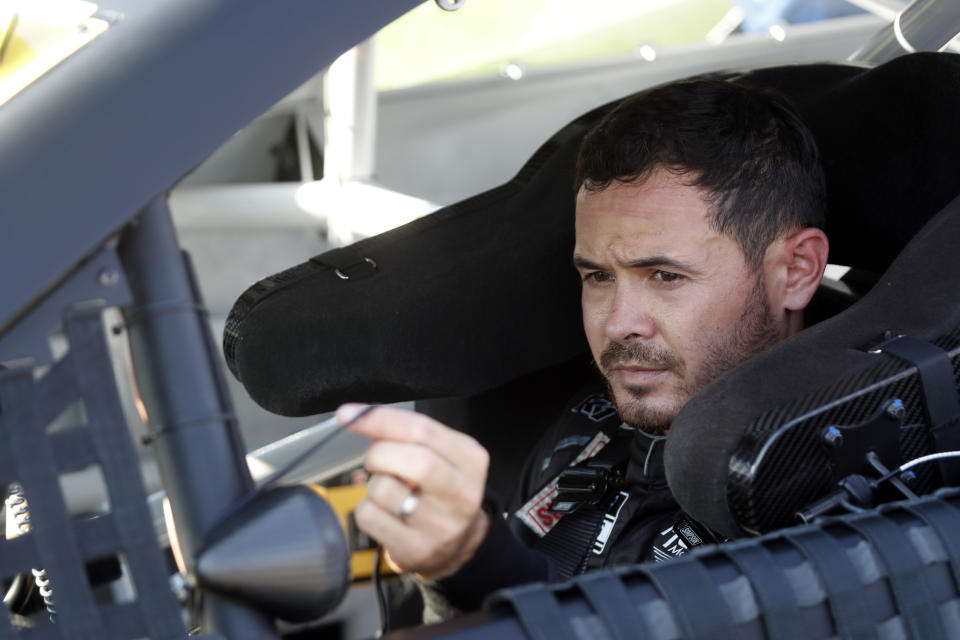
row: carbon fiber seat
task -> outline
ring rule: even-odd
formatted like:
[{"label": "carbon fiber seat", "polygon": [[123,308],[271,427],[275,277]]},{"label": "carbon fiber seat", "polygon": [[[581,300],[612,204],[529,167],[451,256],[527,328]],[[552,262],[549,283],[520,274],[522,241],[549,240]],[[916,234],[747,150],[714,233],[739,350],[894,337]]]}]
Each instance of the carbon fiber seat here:
[{"label": "carbon fiber seat", "polygon": [[[843,312],[788,339],[717,379],[686,405],[672,425],[664,456],[668,480],[680,504],[695,518],[730,537],[769,531],[796,523],[795,515],[832,491],[847,474],[871,473],[864,456],[872,449],[888,469],[938,450],[960,449],[960,402],[956,396],[960,364],[960,265],[955,249],[960,241],[960,197],[928,223],[864,298]],[[932,343],[941,349],[945,380],[924,379],[923,368],[876,349],[886,332]],[[913,489],[922,494],[957,479],[953,464],[933,462],[917,467]],[[937,416],[937,403],[945,406],[943,419]]]}]

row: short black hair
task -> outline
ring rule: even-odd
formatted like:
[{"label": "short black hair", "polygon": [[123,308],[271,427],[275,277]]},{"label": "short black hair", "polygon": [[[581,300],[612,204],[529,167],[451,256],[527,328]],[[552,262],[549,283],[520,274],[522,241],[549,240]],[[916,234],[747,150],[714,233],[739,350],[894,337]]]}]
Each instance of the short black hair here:
[{"label": "short black hair", "polygon": [[826,203],[824,172],[813,135],[785,97],[768,90],[760,89],[713,77],[707,77],[666,84],[628,98],[611,111],[585,137],[578,157],[575,188],[600,192],[614,182],[635,182],[644,180],[659,167],[691,177],[690,185],[704,187],[711,193],[712,227],[737,241],[749,266],[754,269],[760,268],[767,247],[785,232],[806,227],[824,228]]}]

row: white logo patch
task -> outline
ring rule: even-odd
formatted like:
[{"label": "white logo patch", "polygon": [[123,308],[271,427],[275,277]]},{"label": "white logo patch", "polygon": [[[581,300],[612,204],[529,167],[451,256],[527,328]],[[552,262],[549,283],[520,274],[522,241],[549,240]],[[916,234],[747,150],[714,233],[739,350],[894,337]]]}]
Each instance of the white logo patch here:
[{"label": "white logo patch", "polygon": [[602,555],[610,536],[623,508],[629,498],[629,494],[624,491],[620,491],[617,499],[611,512],[606,513],[602,522],[601,529],[594,542],[592,552],[596,555]]},{"label": "white logo patch", "polygon": [[657,562],[661,562],[673,559],[684,555],[688,549],[688,545],[681,536],[677,534],[672,525],[660,532],[659,536],[655,539],[653,547],[653,560]]}]

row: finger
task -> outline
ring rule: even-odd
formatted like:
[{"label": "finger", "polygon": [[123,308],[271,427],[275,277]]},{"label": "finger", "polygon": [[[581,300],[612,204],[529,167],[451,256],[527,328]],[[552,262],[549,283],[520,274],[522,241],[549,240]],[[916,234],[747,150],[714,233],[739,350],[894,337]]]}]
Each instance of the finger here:
[{"label": "finger", "polygon": [[[399,517],[400,508],[403,503],[415,490],[394,476],[377,473],[373,475],[368,485],[367,492],[367,497],[383,509]],[[410,519],[415,513],[405,519]]]},{"label": "finger", "polygon": [[[388,440],[419,444],[429,447],[457,467],[462,467],[471,474],[481,473],[485,475],[489,464],[489,456],[485,449],[473,438],[440,423],[422,414],[390,407],[378,407],[356,421],[349,427],[351,431],[369,437],[374,440]],[[340,407],[337,412],[337,418],[340,424],[346,424],[364,409],[364,405],[348,404]]]},{"label": "finger", "polygon": [[358,504],[354,512],[355,522],[361,530],[384,546],[393,561],[402,572],[420,571],[440,560],[431,557],[430,547],[423,546],[422,535],[395,515],[367,497]]},{"label": "finger", "polygon": [[408,572],[401,567],[400,567],[392,557],[387,549],[384,549],[383,552],[385,561],[392,572],[399,575],[400,574]]},{"label": "finger", "polygon": [[[374,474],[368,487],[366,498],[386,513],[406,524],[428,534],[448,532],[451,536],[462,529],[467,522],[473,519],[474,511],[479,508],[479,503],[473,508],[459,508],[460,504],[450,502],[435,495],[412,489],[402,481],[392,476]],[[405,518],[400,515],[401,505],[412,495],[416,495],[418,499],[417,507]]]},{"label": "finger", "polygon": [[454,518],[435,509],[421,511],[422,505],[406,522],[367,497],[359,503],[354,512],[355,522],[359,528],[381,544],[399,568],[405,572],[415,572],[428,577],[439,576],[438,572],[450,574],[468,558],[458,561],[453,569],[445,569],[464,547],[464,541],[469,534],[476,517],[465,520]]},{"label": "finger", "polygon": [[428,448],[421,445],[384,441],[375,443],[368,451],[364,460],[364,466],[369,472],[394,476],[405,483],[409,487],[419,488],[423,493],[431,495],[473,508],[482,500],[484,477],[480,475],[471,475],[457,468]]},{"label": "finger", "polygon": [[[377,407],[351,424],[350,430],[375,440],[391,440],[431,445],[439,452],[477,443],[473,438],[442,424],[423,414],[393,407]],[[337,412],[337,418],[340,424],[345,424],[356,417],[366,406],[358,404],[347,404],[340,407]]]}]

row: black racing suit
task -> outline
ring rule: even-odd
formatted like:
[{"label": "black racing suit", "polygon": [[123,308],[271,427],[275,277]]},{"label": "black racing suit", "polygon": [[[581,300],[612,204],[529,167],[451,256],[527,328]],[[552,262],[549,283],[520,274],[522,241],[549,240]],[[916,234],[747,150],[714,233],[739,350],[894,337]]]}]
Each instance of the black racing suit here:
[{"label": "black racing suit", "polygon": [[[478,608],[486,596],[495,590],[526,583],[558,581],[597,567],[666,559],[684,554],[686,548],[711,540],[709,534],[683,514],[667,488],[663,467],[664,437],[655,437],[621,424],[614,408],[598,383],[580,390],[528,458],[518,490],[505,515],[489,492],[484,507],[492,517],[489,533],[473,558],[454,575],[423,586],[426,623]],[[580,457],[578,468],[605,469],[613,480],[593,501],[583,503],[572,513],[562,515],[551,512],[558,493],[549,484]]]}]

